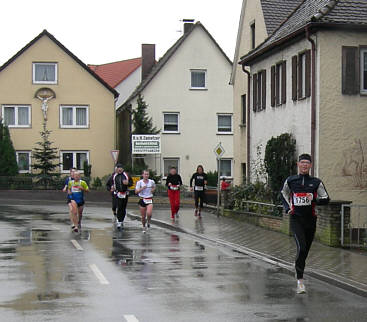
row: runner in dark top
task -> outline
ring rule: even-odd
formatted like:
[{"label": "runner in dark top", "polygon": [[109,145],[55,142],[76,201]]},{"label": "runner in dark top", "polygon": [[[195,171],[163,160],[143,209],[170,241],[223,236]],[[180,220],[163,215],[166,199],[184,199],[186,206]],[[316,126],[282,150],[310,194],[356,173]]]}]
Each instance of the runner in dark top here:
[{"label": "runner in dark top", "polygon": [[[203,203],[205,200],[205,187],[207,184],[207,177],[206,173],[205,173],[202,165],[199,165],[196,171],[192,176],[190,180],[190,190],[193,191],[194,189],[195,205],[195,216],[201,216],[201,211],[203,207]],[[194,181],[194,185],[193,187],[193,183]]]},{"label": "runner in dark top", "polygon": [[297,278],[297,293],[301,294],[306,292],[303,279],[303,275],[305,266],[305,262],[315,234],[317,217],[315,210],[316,204],[327,204],[329,201],[329,197],[321,180],[315,177],[310,176],[309,172],[311,168],[311,156],[307,154],[303,154],[299,156],[299,161],[297,164],[299,170],[299,174],[287,178],[281,192],[285,211],[290,214],[290,222],[292,231],[296,240],[297,254],[295,262],[295,266]]},{"label": "runner in dark top", "polygon": [[118,169],[116,165],[115,167],[115,171],[109,178],[106,184],[106,186],[107,190],[111,192],[112,201],[112,205],[113,219],[113,223],[116,223],[117,221],[117,198],[115,188],[115,177],[118,173],[117,169]]},{"label": "runner in dark top", "polygon": [[171,168],[167,177],[166,181],[166,185],[168,188],[168,196],[170,201],[171,211],[171,218],[174,219],[179,217],[178,210],[179,212],[180,204],[180,186],[182,185],[182,181],[181,177],[178,173],[177,175],[177,170],[175,167],[171,167]]},{"label": "runner in dark top", "polygon": [[125,218],[126,214],[126,208],[129,194],[128,187],[132,186],[133,184],[132,178],[125,172],[121,163],[116,165],[117,170],[117,174],[114,178],[114,189],[116,193],[117,203],[117,219],[116,226],[119,231],[123,226],[123,222]]}]

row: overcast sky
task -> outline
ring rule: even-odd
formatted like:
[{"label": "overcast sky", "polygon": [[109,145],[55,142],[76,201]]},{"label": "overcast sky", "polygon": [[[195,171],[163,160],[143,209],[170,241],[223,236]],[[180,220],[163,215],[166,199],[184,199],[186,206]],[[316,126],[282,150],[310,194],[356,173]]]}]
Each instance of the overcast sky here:
[{"label": "overcast sky", "polygon": [[46,28],[54,36],[66,47],[85,63],[99,64],[137,57],[141,56],[141,43],[156,43],[156,58],[162,57],[165,51],[182,35],[182,18],[191,18],[202,22],[232,61],[233,58],[242,0],[99,0],[1,0],[0,39],[0,66]]}]

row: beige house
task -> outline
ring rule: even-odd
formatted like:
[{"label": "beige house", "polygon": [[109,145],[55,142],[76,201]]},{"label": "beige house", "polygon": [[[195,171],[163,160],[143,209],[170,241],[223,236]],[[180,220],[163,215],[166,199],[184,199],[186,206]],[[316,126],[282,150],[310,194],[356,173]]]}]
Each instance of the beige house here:
[{"label": "beige house", "polygon": [[332,199],[349,200],[356,204],[365,204],[367,200],[367,165],[365,159],[367,148],[367,46],[367,1],[357,1],[303,0],[270,35],[264,42],[240,58],[241,67],[249,72],[250,81],[247,93],[247,134],[246,139],[248,143],[246,156],[250,164],[249,175],[253,170],[251,165],[257,157],[256,148],[260,146],[262,158],[268,140],[283,133],[292,133],[296,140],[298,153],[311,153],[314,159],[313,166],[313,174],[323,179]]},{"label": "beige house", "polygon": [[110,151],[116,148],[115,119],[115,100],[118,96],[117,92],[92,71],[48,32],[45,30],[35,38],[4,64],[0,69],[0,115],[9,128],[16,153],[20,172],[32,172],[32,151],[37,141],[40,141],[40,133],[45,118],[47,118],[47,128],[52,131],[50,139],[59,151],[60,157],[60,173],[67,173],[71,166],[83,170],[83,163],[86,159],[92,166],[92,177],[103,176],[109,173],[113,168],[113,162]]},{"label": "beige house", "polygon": [[233,115],[234,151],[234,183],[239,184],[243,182],[245,178],[250,176],[248,172],[250,168],[247,150],[249,148],[248,141],[248,134],[250,129],[247,125],[247,113],[249,104],[248,85],[248,78],[242,69],[242,65],[238,64],[240,58],[262,43],[267,37],[271,35],[274,31],[296,7],[302,0],[285,0],[281,1],[275,0],[243,0],[241,12],[233,65],[230,83],[233,87],[233,97],[234,111]]}]

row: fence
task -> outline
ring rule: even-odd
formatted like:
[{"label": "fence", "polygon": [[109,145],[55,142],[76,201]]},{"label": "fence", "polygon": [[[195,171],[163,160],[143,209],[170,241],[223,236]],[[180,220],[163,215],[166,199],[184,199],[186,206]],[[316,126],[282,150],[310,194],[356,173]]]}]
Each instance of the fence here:
[{"label": "fence", "polygon": [[345,247],[350,247],[367,248],[367,205],[342,204],[341,211],[341,245]]},{"label": "fence", "polygon": [[65,178],[58,176],[43,178],[41,181],[39,177],[29,176],[23,176],[0,176],[0,190],[25,190],[42,189],[57,190],[62,189],[64,184]]},{"label": "fence", "polygon": [[244,200],[243,199],[240,203],[240,210],[249,213],[249,214],[262,215],[281,217],[283,216],[283,207],[280,205],[276,205],[268,203],[259,202]]}]

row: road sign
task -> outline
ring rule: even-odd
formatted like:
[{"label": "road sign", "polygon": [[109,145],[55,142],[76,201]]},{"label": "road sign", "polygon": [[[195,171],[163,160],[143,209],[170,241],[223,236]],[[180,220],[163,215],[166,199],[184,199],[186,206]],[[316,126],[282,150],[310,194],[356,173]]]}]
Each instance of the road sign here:
[{"label": "road sign", "polygon": [[160,135],[152,135],[147,134],[143,135],[132,135],[132,154],[160,154],[161,152],[161,139]]},{"label": "road sign", "polygon": [[222,157],[221,156],[225,153],[225,151],[222,145],[221,144],[220,142],[215,148],[214,151],[215,154],[218,159]]},{"label": "road sign", "polygon": [[119,150],[112,150],[111,153],[111,155],[113,159],[114,163],[116,163],[118,159],[119,154]]}]

